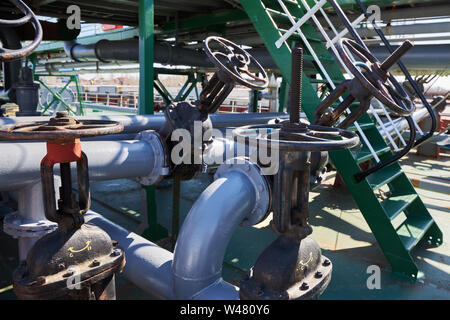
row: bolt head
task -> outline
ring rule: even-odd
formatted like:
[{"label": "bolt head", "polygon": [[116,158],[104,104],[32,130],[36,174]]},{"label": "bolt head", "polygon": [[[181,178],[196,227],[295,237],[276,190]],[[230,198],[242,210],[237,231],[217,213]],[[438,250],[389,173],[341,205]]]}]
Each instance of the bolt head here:
[{"label": "bolt head", "polygon": [[326,259],[324,260],[322,265],[325,266],[329,266],[331,264],[330,260]]},{"label": "bolt head", "polygon": [[314,277],[318,279],[322,277],[323,276],[322,272],[318,271],[317,271],[314,276]]},{"label": "bolt head", "polygon": [[304,290],[302,291],[307,290],[309,289],[309,285],[305,282],[301,284],[303,285],[300,286],[300,290]]}]

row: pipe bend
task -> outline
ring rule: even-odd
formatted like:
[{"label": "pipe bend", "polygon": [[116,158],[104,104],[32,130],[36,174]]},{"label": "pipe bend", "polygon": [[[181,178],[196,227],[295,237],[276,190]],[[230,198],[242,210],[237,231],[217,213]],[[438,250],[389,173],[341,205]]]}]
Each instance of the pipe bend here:
[{"label": "pipe bend", "polygon": [[235,171],[230,171],[216,180],[202,193],[189,212],[183,224],[174,252],[174,260],[172,265],[174,292],[177,299],[191,299],[204,289],[221,279],[222,265],[226,249],[233,233],[236,228],[244,219],[250,215],[255,206],[257,200],[256,191],[250,180],[243,172]]}]

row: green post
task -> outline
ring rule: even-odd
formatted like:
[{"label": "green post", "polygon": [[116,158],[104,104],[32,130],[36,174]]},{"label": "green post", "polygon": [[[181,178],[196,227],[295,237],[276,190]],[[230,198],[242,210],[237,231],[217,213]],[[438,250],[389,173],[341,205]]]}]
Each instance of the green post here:
[{"label": "green post", "polygon": [[[139,60],[140,64],[139,97],[139,110],[139,115],[154,114],[154,95],[153,91],[154,73],[153,65],[154,59],[154,0],[139,0]],[[168,236],[167,230],[157,223],[157,213],[155,191],[155,187],[151,186],[145,187],[145,198],[147,205],[147,213],[148,227],[141,235],[150,240],[155,241]]]}]

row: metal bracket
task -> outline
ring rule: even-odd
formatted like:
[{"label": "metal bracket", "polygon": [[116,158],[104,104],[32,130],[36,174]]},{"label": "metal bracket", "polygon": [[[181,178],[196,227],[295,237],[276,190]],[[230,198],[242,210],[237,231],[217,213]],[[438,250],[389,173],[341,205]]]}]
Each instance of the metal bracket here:
[{"label": "metal bracket", "polygon": [[255,190],[256,202],[254,208],[248,216],[241,222],[241,226],[250,226],[258,224],[266,218],[270,211],[271,207],[271,191],[269,183],[266,177],[262,175],[260,167],[256,164],[251,162],[245,157],[237,157],[226,160],[217,170],[214,176],[215,180],[225,176],[229,171],[236,171],[244,174],[251,182]]},{"label": "metal bracket", "polygon": [[149,175],[142,177],[138,177],[137,180],[141,184],[146,186],[155,185],[162,181],[165,176],[169,175],[168,156],[167,150],[165,144],[160,136],[156,131],[150,130],[140,132],[135,139],[144,141],[148,143],[151,147],[154,153],[155,157],[154,165]]}]

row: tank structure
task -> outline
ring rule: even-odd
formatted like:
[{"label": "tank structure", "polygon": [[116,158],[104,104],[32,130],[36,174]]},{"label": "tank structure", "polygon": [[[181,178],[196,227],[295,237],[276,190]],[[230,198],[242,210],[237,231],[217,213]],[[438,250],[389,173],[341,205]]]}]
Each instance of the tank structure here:
[{"label": "tank structure", "polygon": [[[448,89],[448,41],[446,15],[450,8],[446,1],[399,0],[393,1],[286,0],[140,1],[46,1],[8,0],[0,5],[0,57],[2,78],[0,90],[0,175],[1,263],[0,299],[43,300],[102,300],[131,299],[263,301],[329,299],[448,299],[449,264],[448,251],[449,218],[446,214],[450,181],[448,159],[448,91],[431,96],[428,92],[439,78]],[[135,88],[125,88],[126,74],[139,74]],[[417,42],[416,35],[426,36],[434,44]],[[113,86],[100,76],[111,74],[115,78]]]}]

